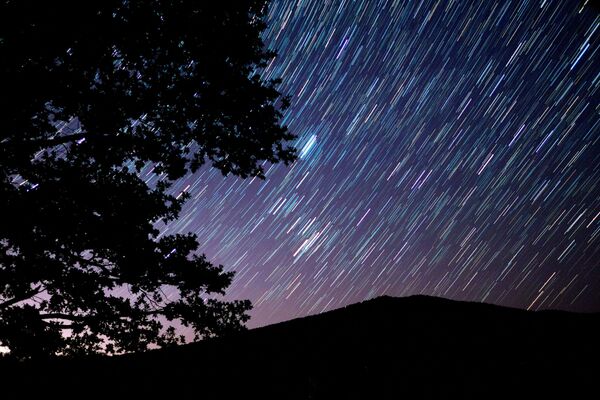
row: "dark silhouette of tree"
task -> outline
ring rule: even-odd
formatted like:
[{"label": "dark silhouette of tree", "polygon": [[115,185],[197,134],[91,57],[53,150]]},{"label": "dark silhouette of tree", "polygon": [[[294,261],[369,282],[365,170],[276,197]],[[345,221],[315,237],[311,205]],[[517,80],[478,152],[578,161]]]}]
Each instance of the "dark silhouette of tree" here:
[{"label": "dark silhouette of tree", "polygon": [[[264,78],[260,72],[276,54],[265,49],[260,36],[265,27],[266,0],[204,1],[116,0],[39,2],[22,0],[6,1],[0,4],[0,294],[0,344],[9,348],[12,355],[22,358],[60,354],[136,351],[183,341],[174,328],[175,324],[193,328],[196,339],[242,330],[251,306],[249,301],[225,301],[220,297],[234,276],[196,252],[199,245],[194,234],[160,235],[159,227],[177,218],[187,194],[172,194],[172,182],[208,163],[226,175],[264,178],[264,163],[293,162],[297,153],[287,142],[295,138],[279,120],[289,101],[277,91],[278,80]],[[155,178],[146,183],[139,174],[152,168]]]}]

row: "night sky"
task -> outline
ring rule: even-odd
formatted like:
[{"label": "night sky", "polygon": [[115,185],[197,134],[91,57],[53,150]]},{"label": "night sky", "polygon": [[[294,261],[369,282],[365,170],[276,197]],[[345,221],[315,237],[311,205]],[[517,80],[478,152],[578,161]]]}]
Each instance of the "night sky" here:
[{"label": "night sky", "polygon": [[328,310],[384,294],[402,296],[421,293],[455,299],[487,302],[536,310],[550,308],[580,311],[600,311],[600,35],[598,10],[578,1],[355,1],[274,1],[269,12],[265,42],[280,54],[266,69],[264,76],[284,78],[279,90],[293,97],[284,121],[298,137],[299,160],[290,167],[280,165],[269,168],[266,181],[225,177],[208,167],[179,182],[174,189],[192,193],[178,221],[171,224],[168,232],[195,232],[208,259],[237,272],[227,298],[249,298],[254,304],[250,328]]}]

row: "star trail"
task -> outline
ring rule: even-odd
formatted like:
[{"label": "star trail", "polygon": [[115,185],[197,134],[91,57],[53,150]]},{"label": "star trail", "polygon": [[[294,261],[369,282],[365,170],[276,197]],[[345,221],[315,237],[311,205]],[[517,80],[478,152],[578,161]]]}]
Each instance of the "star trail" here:
[{"label": "star trail", "polygon": [[198,235],[202,250],[212,261],[238,272],[227,297],[252,299],[254,306],[250,327],[320,312],[381,295],[403,296],[420,293],[462,300],[481,301],[535,310],[551,308],[581,311],[600,311],[600,117],[599,9],[579,1],[298,1],[282,0],[271,3],[265,34],[266,45],[280,53],[263,72],[265,78],[282,77],[280,90],[293,98],[283,120],[296,135],[299,158],[291,167],[270,166],[266,180],[224,177],[218,172],[206,168],[176,184],[175,190],[192,194],[178,221],[169,225],[168,232],[193,232]]}]

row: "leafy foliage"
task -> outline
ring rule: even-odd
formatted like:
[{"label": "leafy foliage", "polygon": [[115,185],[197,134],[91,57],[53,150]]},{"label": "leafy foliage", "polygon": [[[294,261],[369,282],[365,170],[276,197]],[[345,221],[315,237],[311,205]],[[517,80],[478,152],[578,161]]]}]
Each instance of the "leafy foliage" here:
[{"label": "leafy foliage", "polygon": [[[174,181],[208,163],[226,175],[264,178],[263,163],[293,162],[296,150],[287,143],[295,137],[279,122],[289,101],[277,91],[278,80],[263,79],[260,72],[276,54],[265,49],[261,37],[267,0],[205,2],[177,0],[115,0],[39,2],[16,0],[0,4],[0,119],[0,342],[19,358],[59,354],[132,351],[179,342],[174,325],[192,326],[197,339],[243,329],[250,302],[219,300],[234,276],[196,252],[199,245],[194,234],[161,235],[157,227],[177,218],[187,194],[177,198],[169,191]],[[153,168],[157,184],[147,184],[138,174],[145,168]]]}]

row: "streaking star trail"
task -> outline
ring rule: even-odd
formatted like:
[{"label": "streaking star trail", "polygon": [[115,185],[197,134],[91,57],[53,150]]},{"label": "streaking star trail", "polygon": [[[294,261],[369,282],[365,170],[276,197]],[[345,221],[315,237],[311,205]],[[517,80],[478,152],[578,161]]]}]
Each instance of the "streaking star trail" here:
[{"label": "streaking star trail", "polygon": [[280,54],[264,71],[265,78],[283,77],[281,91],[292,96],[292,106],[286,111],[285,122],[297,136],[298,160],[291,168],[280,166],[269,168],[266,181],[224,177],[206,168],[178,183],[174,189],[192,194],[179,220],[169,225],[169,232],[196,232],[202,249],[211,260],[238,272],[228,293],[231,298],[251,298],[255,307],[250,326],[259,326],[330,309],[384,294],[401,296],[419,293],[533,309],[555,308],[582,311],[600,311],[600,104],[599,11],[587,2],[569,1],[303,1],[279,0],[271,4],[265,41]]}]

